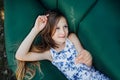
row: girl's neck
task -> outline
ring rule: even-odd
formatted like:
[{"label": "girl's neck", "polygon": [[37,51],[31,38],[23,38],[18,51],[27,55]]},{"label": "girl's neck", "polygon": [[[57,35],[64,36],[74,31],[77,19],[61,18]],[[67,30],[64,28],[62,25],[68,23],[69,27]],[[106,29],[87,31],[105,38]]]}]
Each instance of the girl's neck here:
[{"label": "girl's neck", "polygon": [[58,52],[62,50],[65,48],[65,41],[64,43],[58,44],[57,43],[57,47],[54,49]]}]

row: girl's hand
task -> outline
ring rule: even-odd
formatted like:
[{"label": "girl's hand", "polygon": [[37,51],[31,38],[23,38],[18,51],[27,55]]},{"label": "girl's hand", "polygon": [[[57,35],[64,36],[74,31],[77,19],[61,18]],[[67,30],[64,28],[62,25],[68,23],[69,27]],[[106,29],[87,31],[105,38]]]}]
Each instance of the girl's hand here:
[{"label": "girl's hand", "polygon": [[92,64],[92,57],[88,51],[86,50],[82,50],[78,56],[77,55],[75,62],[77,63],[75,64],[82,63],[83,63],[87,65],[87,66],[91,66]]},{"label": "girl's hand", "polygon": [[48,18],[47,18],[49,15],[50,14],[46,15],[38,16],[35,22],[34,29],[39,32],[42,30],[43,30],[43,29],[46,25]]}]

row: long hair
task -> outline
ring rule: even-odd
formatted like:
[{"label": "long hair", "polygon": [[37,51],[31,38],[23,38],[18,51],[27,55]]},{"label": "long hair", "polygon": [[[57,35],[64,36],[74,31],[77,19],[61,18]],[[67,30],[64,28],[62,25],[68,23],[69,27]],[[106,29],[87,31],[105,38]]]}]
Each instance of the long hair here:
[{"label": "long hair", "polygon": [[[54,34],[56,30],[55,26],[56,26],[59,21],[61,17],[64,17],[63,14],[59,13],[61,12],[55,11],[48,11],[44,14],[46,15],[49,14],[47,23],[46,24],[45,28],[41,31],[40,31],[38,35],[40,35],[41,39],[40,44],[39,43],[36,47],[35,45],[35,49],[32,50],[35,52],[41,53],[43,52],[50,49],[52,46],[53,48],[57,47],[57,45],[52,38],[52,37]],[[20,61],[18,59],[18,63],[16,72],[16,76],[17,80],[22,80],[27,77],[29,80],[33,78],[36,72],[36,67],[38,68],[41,73],[42,73],[40,67],[40,63],[38,61],[34,62],[30,62]],[[30,67],[28,67],[27,63],[31,64],[33,66],[32,70]],[[29,77],[25,75],[27,74],[31,75]]]}]

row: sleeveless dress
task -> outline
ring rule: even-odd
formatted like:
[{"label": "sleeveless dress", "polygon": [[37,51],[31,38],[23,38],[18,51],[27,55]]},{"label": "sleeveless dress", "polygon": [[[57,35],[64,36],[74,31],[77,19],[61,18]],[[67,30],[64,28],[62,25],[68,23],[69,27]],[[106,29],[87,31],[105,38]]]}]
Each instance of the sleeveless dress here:
[{"label": "sleeveless dress", "polygon": [[58,52],[54,49],[52,48],[51,47],[50,52],[52,56],[53,60],[52,59],[52,64],[58,68],[66,77],[68,80],[112,80],[110,79],[106,76],[98,71],[95,70],[94,67],[89,67],[84,64],[75,64],[75,58],[78,54],[78,53],[75,47],[72,42],[68,39],[67,39],[65,43],[65,47],[62,51]]}]

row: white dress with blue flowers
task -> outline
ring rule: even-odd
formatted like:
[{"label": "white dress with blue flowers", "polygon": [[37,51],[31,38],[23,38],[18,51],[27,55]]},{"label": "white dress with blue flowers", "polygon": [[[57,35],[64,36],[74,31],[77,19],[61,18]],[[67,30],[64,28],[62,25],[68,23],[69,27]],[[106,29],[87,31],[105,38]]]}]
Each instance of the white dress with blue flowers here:
[{"label": "white dress with blue flowers", "polygon": [[111,80],[103,74],[98,71],[96,71],[93,67],[89,67],[84,64],[75,64],[75,58],[78,54],[78,53],[71,41],[68,39],[67,38],[65,45],[65,47],[62,51],[58,52],[54,49],[52,47],[50,50],[53,60],[52,59],[52,64],[56,66],[67,78],[69,80]]}]

